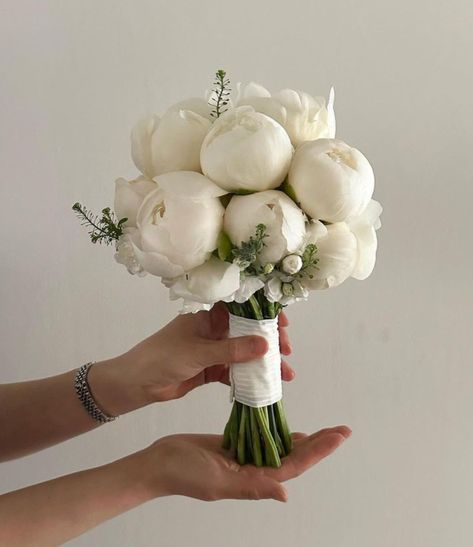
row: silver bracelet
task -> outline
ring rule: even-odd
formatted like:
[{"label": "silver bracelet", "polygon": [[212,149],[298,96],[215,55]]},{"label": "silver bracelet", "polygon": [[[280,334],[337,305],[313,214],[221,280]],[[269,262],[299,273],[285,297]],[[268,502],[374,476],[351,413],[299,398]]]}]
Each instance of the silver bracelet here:
[{"label": "silver bracelet", "polygon": [[75,376],[74,387],[79,399],[91,417],[95,420],[101,423],[106,423],[114,420],[119,416],[110,416],[101,410],[96,403],[92,395],[87,379],[88,373],[94,362],[90,362],[85,364],[79,368]]}]

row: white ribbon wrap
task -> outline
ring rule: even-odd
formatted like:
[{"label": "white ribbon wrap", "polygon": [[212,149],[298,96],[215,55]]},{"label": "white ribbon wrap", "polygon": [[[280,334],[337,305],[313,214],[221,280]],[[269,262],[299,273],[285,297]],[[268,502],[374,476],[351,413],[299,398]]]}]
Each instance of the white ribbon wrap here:
[{"label": "white ribbon wrap", "polygon": [[230,401],[234,399],[251,407],[260,407],[270,405],[282,399],[281,358],[279,343],[278,318],[261,320],[248,319],[230,314],[229,325],[229,337],[236,337],[250,335],[257,335],[262,336],[267,340],[269,347],[268,351],[260,358],[244,363],[235,363],[230,366],[230,374],[231,390]]}]

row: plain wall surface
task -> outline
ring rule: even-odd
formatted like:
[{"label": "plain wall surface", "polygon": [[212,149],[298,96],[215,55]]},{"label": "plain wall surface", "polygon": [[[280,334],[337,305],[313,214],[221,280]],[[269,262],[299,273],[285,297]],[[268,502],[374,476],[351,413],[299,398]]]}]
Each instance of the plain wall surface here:
[{"label": "plain wall surface", "polygon": [[[208,547],[269,546],[372,547],[468,547],[472,545],[473,483],[472,261],[473,85],[473,5],[469,0],[380,2],[370,1],[221,2],[215,1],[0,1],[0,6],[0,201],[1,267],[0,382],[17,381],[57,374],[85,363],[118,355],[169,321],[178,310],[156,277],[134,278],[113,261],[113,248],[92,246],[70,207],[78,200],[95,210],[113,204],[114,178],[135,176],[129,149],[129,130],[142,115],[162,111],[173,102],[204,93],[218,68],[225,68],[233,82],[255,80],[273,90],[290,87],[324,96],[335,85],[338,137],[361,149],[373,164],[377,182],[375,197],[384,205],[375,273],[365,282],[350,280],[336,290],[312,293],[309,301],[288,308],[297,379],[284,387],[287,412],[293,430],[311,431],[344,422],[353,428],[353,435],[338,452],[303,476],[288,484],[289,502],[202,502],[178,497],[155,500],[113,520],[70,542],[74,546],[146,547],[151,545]],[[116,459],[172,432],[222,432],[230,410],[227,387],[214,385],[197,390],[183,400],[151,406],[61,445],[0,466],[0,491],[4,492]]]}]

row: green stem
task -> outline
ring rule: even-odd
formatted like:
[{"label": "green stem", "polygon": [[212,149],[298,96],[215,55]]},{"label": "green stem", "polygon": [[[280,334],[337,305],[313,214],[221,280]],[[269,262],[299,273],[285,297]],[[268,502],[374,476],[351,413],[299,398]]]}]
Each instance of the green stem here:
[{"label": "green stem", "polygon": [[238,442],[238,419],[237,404],[236,400],[233,405],[229,421],[229,430],[230,448],[235,456],[236,454]]},{"label": "green stem", "polygon": [[291,452],[293,443],[292,442],[292,438],[287,422],[285,415],[284,408],[281,400],[273,405],[275,412],[275,416],[279,431],[280,431],[286,454],[288,454]]},{"label": "green stem", "polygon": [[256,417],[255,413],[256,409],[254,408],[250,408],[250,425],[252,440],[253,457],[254,463],[258,468],[263,465],[262,451],[260,434]]},{"label": "green stem", "polygon": [[267,407],[269,417],[270,431],[272,432],[275,443],[278,449],[279,456],[283,458],[286,454],[285,449],[278,430],[277,423],[275,418],[274,409],[274,405],[272,405]]},{"label": "green stem", "polygon": [[247,406],[243,404],[241,406],[241,413],[240,417],[238,438],[237,455],[237,460],[240,465],[244,465],[246,462],[246,434],[245,432],[246,428],[246,424]]},{"label": "green stem", "polygon": [[255,295],[252,295],[248,301],[254,314],[254,318],[258,320],[263,320],[263,314],[260,306],[257,299],[256,299]]},{"label": "green stem", "polygon": [[265,446],[265,463],[272,467],[280,467],[281,463],[276,445],[268,428],[264,411],[265,406],[260,408],[255,408],[255,414],[258,424],[259,428],[264,440]]}]

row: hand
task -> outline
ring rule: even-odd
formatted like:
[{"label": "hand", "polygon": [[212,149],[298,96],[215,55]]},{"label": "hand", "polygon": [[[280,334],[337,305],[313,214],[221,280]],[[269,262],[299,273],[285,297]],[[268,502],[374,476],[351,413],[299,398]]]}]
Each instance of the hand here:
[{"label": "hand", "polygon": [[233,458],[230,451],[222,448],[222,436],[193,434],[173,435],[161,439],[142,452],[143,459],[141,463],[143,471],[150,481],[150,486],[155,495],[181,495],[207,501],[226,499],[245,499],[254,500],[271,498],[283,502],[287,501],[287,493],[281,482],[297,477],[334,451],[350,436],[352,430],[344,425],[319,431],[309,436],[301,433],[293,433],[294,447],[290,455],[282,459],[282,466],[277,469],[248,465],[240,466]]},{"label": "hand", "polygon": [[[193,314],[179,315],[159,331],[142,341],[120,357],[106,363],[106,368],[99,363],[92,367],[88,377],[94,395],[104,410],[112,414],[120,414],[152,402],[163,401],[179,398],[198,386],[211,382],[229,383],[228,369],[230,363],[248,361],[264,354],[268,348],[266,340],[259,336],[247,336],[235,338],[228,338],[228,325],[229,315],[225,306],[221,303],[214,306],[209,312],[203,311]],[[291,354],[291,348],[286,330],[288,323],[286,315],[281,312],[279,319],[280,348],[283,355]],[[284,359],[281,366],[283,380],[290,381],[295,377],[295,372]]]}]

